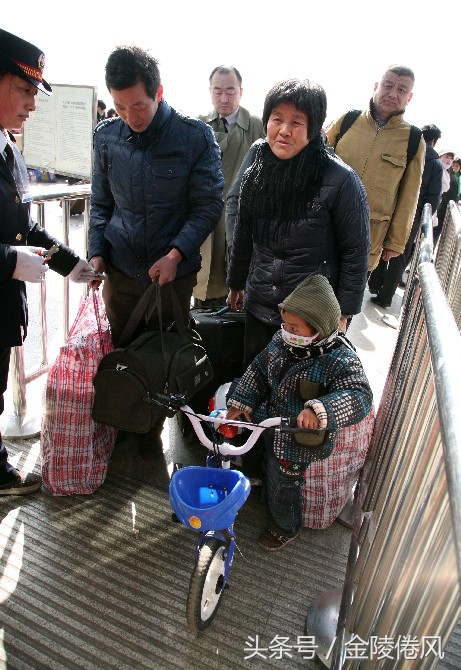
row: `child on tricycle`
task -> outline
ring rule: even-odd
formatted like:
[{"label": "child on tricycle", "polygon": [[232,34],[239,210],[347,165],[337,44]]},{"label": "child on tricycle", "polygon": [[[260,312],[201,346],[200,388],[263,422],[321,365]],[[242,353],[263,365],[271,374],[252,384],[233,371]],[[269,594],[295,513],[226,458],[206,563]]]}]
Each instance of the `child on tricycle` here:
[{"label": "child on tricycle", "polygon": [[248,420],[257,423],[272,416],[297,416],[297,427],[315,429],[318,433],[294,433],[266,431],[264,435],[266,456],[268,523],[267,528],[257,541],[261,548],[268,551],[277,551],[293,541],[299,534],[302,527],[302,493],[306,472],[313,462],[329,458],[334,450],[338,431],[343,427],[359,423],[368,415],[372,407],[372,392],[360,360],[350,342],[338,329],[341,314],[339,305],[331,286],[325,277],[317,275],[306,278],[279,306],[283,322],[281,330],[276,333],[269,344],[252,362],[229,397],[226,419],[235,419],[243,413]]}]

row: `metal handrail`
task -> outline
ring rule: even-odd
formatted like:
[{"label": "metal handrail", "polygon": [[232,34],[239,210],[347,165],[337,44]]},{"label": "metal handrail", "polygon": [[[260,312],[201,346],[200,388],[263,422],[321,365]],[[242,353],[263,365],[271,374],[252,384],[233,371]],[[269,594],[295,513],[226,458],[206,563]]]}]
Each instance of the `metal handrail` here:
[{"label": "metal handrail", "polygon": [[63,185],[48,185],[46,190],[40,191],[37,186],[32,187],[33,203],[43,203],[51,201],[70,200],[85,198],[89,197],[91,194],[91,184],[80,184],[71,186]]},{"label": "metal handrail", "polygon": [[[27,373],[25,369],[24,352],[22,347],[13,347],[10,362],[10,370],[13,404],[12,414],[5,412],[2,417],[3,435],[10,438],[19,437],[25,438],[39,434],[41,423],[41,413],[40,408],[28,413],[26,393],[27,384],[48,372],[49,368],[48,355],[48,334],[46,312],[46,283],[40,286],[39,305],[41,363],[37,369]],[[31,188],[32,200],[37,206],[37,222],[41,227],[46,228],[45,211],[45,203],[55,201],[61,201],[63,214],[63,225],[62,242],[69,247],[70,215],[70,204],[72,200],[85,198],[84,221],[84,240],[86,257],[89,222],[89,199],[91,192],[91,184],[80,184],[72,186],[46,184],[48,185],[43,189],[36,185]],[[66,277],[63,286],[62,327],[62,341],[64,342],[69,330],[69,282]]]},{"label": "metal handrail", "polygon": [[[461,475],[459,419],[454,412],[461,405],[461,396],[455,385],[461,373],[459,366],[460,335],[433,265],[432,211],[429,204],[423,210],[421,243],[412,265],[402,308],[402,318],[397,344],[377,418],[371,451],[375,451],[372,462],[367,464],[369,475],[365,484],[366,491],[357,536],[357,546],[351,543],[349,572],[350,580],[344,589],[341,607],[345,611],[337,618],[342,625],[331,663],[332,670],[341,670],[345,661],[345,647],[352,632],[389,631],[411,612],[412,630],[422,629],[428,601],[435,600],[443,603],[432,611],[434,630],[445,641],[456,624],[460,611],[461,554],[460,531]],[[458,568],[458,580],[448,586],[448,591],[435,597],[429,584],[425,591],[418,583],[416,600],[412,601],[412,584],[440,562],[440,568],[447,572],[451,555]],[[450,529],[441,495],[445,484],[447,488],[455,548],[449,546]],[[437,255],[445,253],[444,240],[453,221],[445,222],[445,229],[440,238]],[[434,467],[437,447],[441,443],[445,468]],[[401,402],[418,416],[407,419],[397,414],[402,411]],[[432,373],[425,363],[424,347],[430,351]],[[431,667],[432,659],[420,659],[418,668]],[[402,556],[413,556],[406,569],[399,562]],[[385,609],[391,595],[401,602]],[[430,496],[435,496],[438,502],[429,503]],[[423,486],[423,479],[429,471],[429,478]],[[405,509],[396,509],[396,505],[406,505]],[[354,667],[353,661],[347,667]]]},{"label": "metal handrail", "polygon": [[[324,595],[308,610],[307,631],[323,639],[317,659],[333,670],[405,668],[406,659],[353,658],[347,654],[348,644],[356,638],[363,641],[396,636],[437,636],[444,646],[461,616],[461,430],[459,379],[461,375],[461,339],[456,320],[461,323],[459,289],[461,278],[461,219],[456,205],[450,202],[433,263],[432,211],[429,204],[425,206],[422,219],[422,231],[413,260],[403,301],[398,336],[385,387],[375,421],[375,428],[368,457],[355,490],[355,513],[344,587]],[[435,667],[438,658],[418,657],[418,670]],[[335,639],[329,621],[335,608],[338,614]]]},{"label": "metal handrail", "polygon": [[460,335],[455,321],[437,277],[435,268],[430,262],[418,265],[418,276],[420,284],[433,371],[444,454],[451,513],[457,548],[457,557],[460,583],[461,581],[461,417],[460,406],[455,400],[459,395],[459,382],[461,378]]}]

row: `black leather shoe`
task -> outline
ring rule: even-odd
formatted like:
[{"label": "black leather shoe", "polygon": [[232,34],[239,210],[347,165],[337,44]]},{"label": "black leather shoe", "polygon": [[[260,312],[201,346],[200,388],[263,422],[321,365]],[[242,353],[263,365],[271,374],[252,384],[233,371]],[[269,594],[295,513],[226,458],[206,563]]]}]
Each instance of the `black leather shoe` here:
[{"label": "black leather shoe", "polygon": [[42,478],[38,475],[31,473],[26,473],[18,472],[16,479],[0,486],[0,496],[11,495],[25,495],[36,492],[41,488]]},{"label": "black leather shoe", "polygon": [[380,299],[378,295],[376,296],[372,296],[370,299],[373,303],[385,309],[391,306],[391,303],[385,303]]}]

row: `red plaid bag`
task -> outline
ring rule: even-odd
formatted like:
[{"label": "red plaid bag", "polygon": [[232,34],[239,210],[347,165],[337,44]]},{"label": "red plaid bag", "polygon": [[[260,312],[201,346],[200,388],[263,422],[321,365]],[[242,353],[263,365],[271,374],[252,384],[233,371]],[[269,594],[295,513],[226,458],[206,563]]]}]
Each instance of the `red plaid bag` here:
[{"label": "red plaid bag", "polygon": [[331,455],[326,459],[319,461],[314,461],[306,471],[303,490],[303,526],[322,530],[332,524],[345,505],[365,460],[372,436],[374,424],[374,407],[372,407],[368,415],[359,423],[339,429],[336,434],[335,445]]},{"label": "red plaid bag", "polygon": [[86,298],[82,298],[76,318],[71,328],[65,345],[61,348],[56,360],[49,370],[45,392],[45,407],[41,431],[41,454],[43,483],[53,495],[90,494],[102,485],[105,479],[117,431],[113,428],[93,421],[91,415],[94,396],[93,377],[103,356],[114,349],[103,302],[99,291],[91,291]]}]

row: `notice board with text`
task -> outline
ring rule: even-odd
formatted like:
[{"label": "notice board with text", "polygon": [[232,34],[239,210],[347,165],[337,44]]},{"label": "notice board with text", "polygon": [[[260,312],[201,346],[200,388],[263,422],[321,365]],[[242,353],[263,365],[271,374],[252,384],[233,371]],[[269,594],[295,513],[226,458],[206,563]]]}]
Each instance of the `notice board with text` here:
[{"label": "notice board with text", "polygon": [[27,167],[42,169],[58,174],[87,180],[91,180],[93,132],[96,120],[97,91],[95,87],[85,86],[52,84],[53,95],[48,96],[38,90],[35,110],[24,124],[23,139],[23,154]]}]

